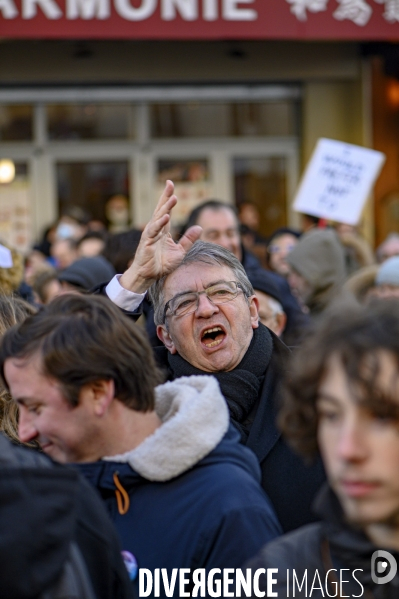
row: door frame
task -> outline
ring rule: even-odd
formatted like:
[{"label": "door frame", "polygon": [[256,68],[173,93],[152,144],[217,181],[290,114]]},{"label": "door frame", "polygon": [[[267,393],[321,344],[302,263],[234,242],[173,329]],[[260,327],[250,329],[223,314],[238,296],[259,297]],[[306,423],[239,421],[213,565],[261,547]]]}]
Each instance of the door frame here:
[{"label": "door frame", "polygon": [[215,191],[214,197],[228,203],[234,203],[234,179],[231,164],[232,159],[236,157],[276,157],[285,159],[287,166],[286,186],[287,212],[288,226],[296,228],[299,226],[299,215],[292,210],[292,202],[298,182],[299,172],[299,141],[295,138],[216,138],[197,139],[190,140],[181,140],[171,139],[152,142],[150,147],[142,158],[146,163],[146,169],[149,174],[148,186],[151,191],[152,201],[138,196],[136,200],[136,214],[140,216],[138,225],[143,225],[148,221],[157,201],[155,189],[156,185],[156,163],[158,159],[167,158],[209,158],[211,175]]}]

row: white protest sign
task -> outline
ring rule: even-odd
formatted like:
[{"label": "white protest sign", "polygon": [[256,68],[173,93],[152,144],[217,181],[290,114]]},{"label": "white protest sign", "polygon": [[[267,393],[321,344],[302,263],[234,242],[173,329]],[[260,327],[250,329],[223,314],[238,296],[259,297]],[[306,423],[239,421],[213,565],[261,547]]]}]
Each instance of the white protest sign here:
[{"label": "white protest sign", "polygon": [[304,174],[294,201],[293,209],[299,212],[353,225],[359,222],[363,207],[385,160],[385,155],[380,152],[334,140],[321,138],[318,142]]}]

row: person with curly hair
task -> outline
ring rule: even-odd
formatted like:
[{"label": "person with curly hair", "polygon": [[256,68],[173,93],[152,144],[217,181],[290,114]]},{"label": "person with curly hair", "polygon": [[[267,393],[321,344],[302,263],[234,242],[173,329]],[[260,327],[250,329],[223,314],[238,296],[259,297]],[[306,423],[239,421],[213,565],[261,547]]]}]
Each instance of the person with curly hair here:
[{"label": "person with curly hair", "polygon": [[[280,415],[280,425],[288,441],[307,458],[312,458],[320,451],[326,469],[328,484],[319,493],[314,508],[321,521],[299,529],[267,545],[249,565],[253,568],[278,568],[274,589],[280,598],[288,596],[320,598],[326,596],[391,598],[398,596],[399,584],[397,565],[399,558],[399,301],[387,300],[331,314],[295,356]],[[266,589],[267,584],[265,576],[259,588]]]}]

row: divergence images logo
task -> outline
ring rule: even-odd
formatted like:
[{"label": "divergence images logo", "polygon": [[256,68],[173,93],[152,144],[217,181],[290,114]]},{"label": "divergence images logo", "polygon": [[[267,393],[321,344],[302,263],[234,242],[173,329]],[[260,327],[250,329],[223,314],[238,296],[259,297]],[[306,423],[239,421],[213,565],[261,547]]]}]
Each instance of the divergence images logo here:
[{"label": "divergence images logo", "polygon": [[372,554],[371,563],[371,576],[374,583],[379,584],[385,584],[393,580],[397,572],[397,564],[395,559],[389,552],[382,550],[377,550]]}]

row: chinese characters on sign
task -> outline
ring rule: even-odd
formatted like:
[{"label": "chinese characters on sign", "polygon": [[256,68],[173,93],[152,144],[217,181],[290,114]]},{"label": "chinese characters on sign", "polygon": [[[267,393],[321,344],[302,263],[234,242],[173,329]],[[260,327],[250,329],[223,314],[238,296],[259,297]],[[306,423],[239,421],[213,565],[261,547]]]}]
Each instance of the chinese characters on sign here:
[{"label": "chinese characters on sign", "polygon": [[218,40],[313,39],[388,40],[397,39],[399,32],[399,0],[0,0],[0,38],[91,39],[148,39],[173,40],[177,39]]},{"label": "chinese characters on sign", "polygon": [[[335,0],[339,5],[333,13],[333,17],[339,21],[347,19],[359,26],[364,26],[368,23],[373,11],[371,3],[364,0]],[[329,0],[286,0],[291,6],[291,12],[301,21],[307,20],[307,11],[314,13],[326,11]],[[385,11],[382,16],[390,23],[399,22],[399,0],[374,0],[376,3],[385,5]]]}]

